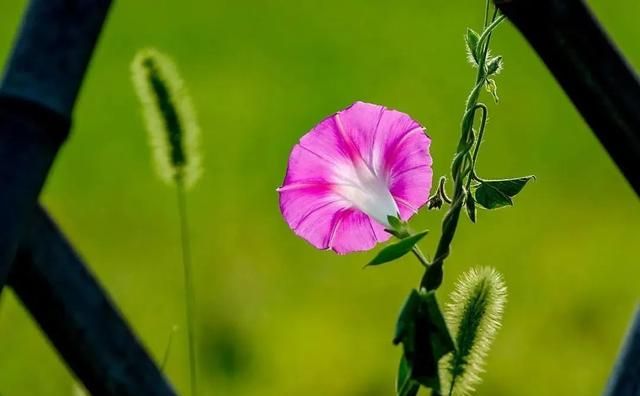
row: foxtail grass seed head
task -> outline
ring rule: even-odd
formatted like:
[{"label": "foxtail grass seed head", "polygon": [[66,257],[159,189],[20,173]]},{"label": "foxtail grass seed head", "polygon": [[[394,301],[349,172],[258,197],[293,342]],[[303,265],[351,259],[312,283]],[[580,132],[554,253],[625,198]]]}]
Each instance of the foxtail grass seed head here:
[{"label": "foxtail grass seed head", "polygon": [[450,297],[451,301],[447,306],[446,317],[449,327],[454,335],[456,350],[442,360],[441,371],[444,394],[460,396],[471,394],[479,382],[487,354],[501,324],[507,294],[507,290],[501,275],[494,268],[484,267],[471,269],[460,277]]},{"label": "foxtail grass seed head", "polygon": [[200,163],[200,156],[198,151],[199,127],[197,123],[194,108],[184,83],[178,72],[174,62],[166,55],[154,49],[143,49],[136,54],[131,65],[131,70],[134,87],[141,102],[144,116],[154,154],[156,166],[159,176],[169,184],[183,181],[187,187],[193,186],[201,174]]}]

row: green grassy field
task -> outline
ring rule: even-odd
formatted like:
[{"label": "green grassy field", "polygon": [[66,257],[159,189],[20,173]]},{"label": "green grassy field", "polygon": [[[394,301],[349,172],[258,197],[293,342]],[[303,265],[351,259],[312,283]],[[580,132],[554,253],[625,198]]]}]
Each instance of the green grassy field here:
[{"label": "green grassy field", "polygon": [[[161,359],[172,326],[179,325],[166,373],[184,395],[188,384],[177,216],[174,191],[156,179],[141,116],[129,77],[129,64],[137,48],[153,45],[173,55],[189,84],[203,132],[204,177],[189,196],[196,278],[200,373],[203,395],[391,396],[399,351],[390,342],[401,302],[419,279],[421,269],[410,257],[385,267],[361,270],[373,252],[344,256],[317,251],[293,235],[280,216],[275,189],[281,182],[290,150],[299,137],[325,116],[357,100],[383,104],[407,112],[426,126],[431,137],[435,176],[447,172],[457,140],[464,100],[475,76],[465,59],[463,37],[466,27],[482,24],[483,2],[405,1],[398,4],[376,0],[297,2],[283,0],[252,2],[183,0],[178,2],[122,1],[115,3],[76,108],[74,132],[57,160],[42,199],[129,320],[154,357]],[[477,226],[463,219],[448,266],[441,299],[461,272],[473,265],[492,265],[503,273],[510,291],[504,323],[492,350],[479,395],[600,395],[638,297],[640,214],[636,196],[535,54],[512,26],[505,24],[494,38],[493,50],[505,57],[505,71],[497,78],[501,104],[491,105],[491,117],[478,168],[488,177],[538,176],[516,199],[515,208],[480,213]],[[69,395],[75,380],[9,290],[0,305],[0,394],[4,396]],[[631,63],[640,68],[640,1],[589,1]],[[0,57],[6,58],[26,0],[4,2],[0,14]],[[432,253],[442,212],[423,212],[413,220],[415,228],[431,228],[423,249]]]}]

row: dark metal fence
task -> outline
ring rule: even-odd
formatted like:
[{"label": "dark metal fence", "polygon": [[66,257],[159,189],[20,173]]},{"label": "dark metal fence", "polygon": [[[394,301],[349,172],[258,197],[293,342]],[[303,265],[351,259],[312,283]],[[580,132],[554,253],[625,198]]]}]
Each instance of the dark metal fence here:
[{"label": "dark metal fence", "polygon": [[[111,4],[111,0],[31,0],[0,86],[0,292],[6,283],[12,288],[71,369],[94,396],[172,395],[176,394],[102,288],[38,202],[38,197],[59,148],[64,142],[70,130],[73,107],[96,43]],[[640,193],[640,85],[637,78],[581,0],[495,0],[498,6],[520,30],[544,61],[637,193]],[[635,319],[604,395],[640,396],[640,319]]]},{"label": "dark metal fence", "polygon": [[37,203],[39,194],[58,150],[69,134],[73,107],[96,43],[111,4],[111,0],[32,0],[25,15],[0,87],[0,291],[7,281],[71,369],[93,395],[117,396],[174,395],[174,391],[126,323],[110,299],[46,213]]},{"label": "dark metal fence", "polygon": [[[605,33],[582,0],[493,0],[500,9],[519,30],[537,52],[624,175],[636,193],[640,196],[640,85],[637,76]],[[605,396],[640,396],[640,314],[637,314],[605,391]]]}]

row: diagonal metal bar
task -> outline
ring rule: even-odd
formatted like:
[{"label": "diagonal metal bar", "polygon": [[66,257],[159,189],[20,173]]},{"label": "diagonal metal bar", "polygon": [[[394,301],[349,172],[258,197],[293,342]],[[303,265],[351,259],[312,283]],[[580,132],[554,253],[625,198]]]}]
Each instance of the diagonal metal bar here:
[{"label": "diagonal metal bar", "polygon": [[22,234],[36,205],[38,197],[57,152],[67,136],[70,126],[71,112],[98,37],[112,0],[31,0],[0,85],[0,225],[0,293],[4,284]]},{"label": "diagonal metal bar", "polygon": [[71,369],[81,380],[92,395],[117,396],[171,396],[175,394],[157,367],[129,328],[116,308],[59,230],[40,207],[35,212],[30,228],[21,242],[16,259],[9,276],[9,284]]},{"label": "diagonal metal bar", "polygon": [[173,390],[109,299],[57,228],[37,204],[37,198],[58,150],[67,137],[71,124],[71,113],[95,45],[112,0],[31,0],[0,87],[0,292],[8,274],[11,286],[70,367],[93,395],[116,396],[153,395],[175,395]]},{"label": "diagonal metal bar", "polygon": [[70,118],[77,97],[97,41],[107,16],[112,0],[31,0],[25,15],[3,78],[1,89],[3,94],[24,99],[41,105],[54,111],[64,117]]},{"label": "diagonal metal bar", "polygon": [[[520,31],[537,52],[615,162],[637,194],[640,195],[640,84],[636,74],[610,40],[582,0],[493,0],[500,9]],[[640,394],[640,309],[638,309],[622,350],[614,368],[605,391],[604,396],[636,396]]]},{"label": "diagonal metal bar", "polygon": [[632,324],[628,332],[617,362],[614,368],[604,393],[605,396],[635,396],[640,395],[640,305],[636,310]]},{"label": "diagonal metal bar", "polygon": [[0,293],[4,284],[25,226],[29,222],[39,194],[53,160],[69,129],[69,120],[40,105],[20,99],[0,96]]},{"label": "diagonal metal bar", "polygon": [[607,36],[582,0],[495,0],[496,5],[520,31],[539,55],[622,172],[636,193],[640,196],[640,84],[636,75]]}]

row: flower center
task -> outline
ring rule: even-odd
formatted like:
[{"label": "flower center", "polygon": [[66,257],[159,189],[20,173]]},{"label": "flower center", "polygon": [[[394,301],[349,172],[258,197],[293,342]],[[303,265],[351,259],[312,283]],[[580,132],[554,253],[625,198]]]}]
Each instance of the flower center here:
[{"label": "flower center", "polygon": [[377,175],[365,162],[361,160],[356,163],[337,167],[336,178],[335,191],[354,206],[384,226],[389,226],[387,216],[397,216],[399,211],[396,203],[387,185],[385,178],[381,175]]}]

